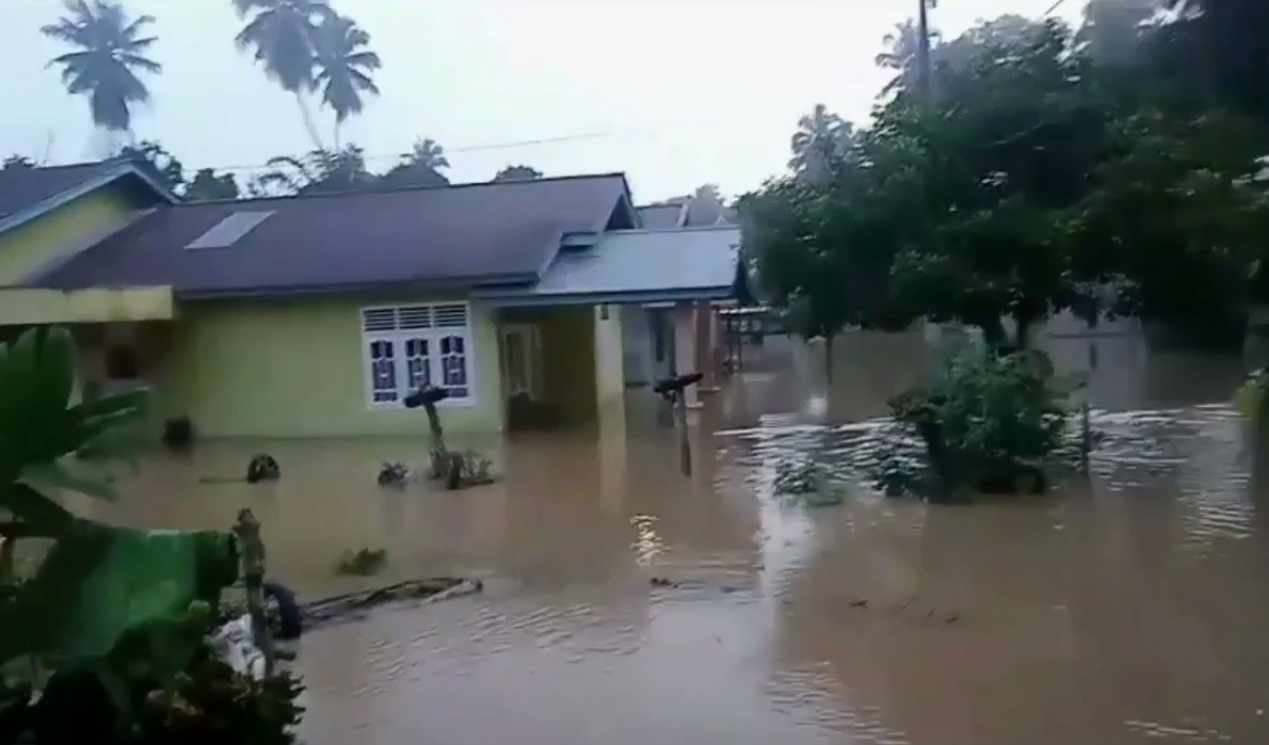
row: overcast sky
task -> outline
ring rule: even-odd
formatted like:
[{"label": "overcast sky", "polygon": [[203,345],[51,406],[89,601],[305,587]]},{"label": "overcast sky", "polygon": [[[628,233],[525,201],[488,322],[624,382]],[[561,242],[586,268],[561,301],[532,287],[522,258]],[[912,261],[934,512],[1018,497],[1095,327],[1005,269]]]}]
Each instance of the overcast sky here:
[{"label": "overcast sky", "polygon": [[[872,64],[886,32],[914,11],[916,0],[333,0],[332,5],[362,24],[385,64],[377,79],[383,95],[345,127],[343,140],[364,146],[374,168],[389,165],[419,136],[433,137],[450,151],[453,181],[483,180],[508,163],[528,163],[551,175],[625,170],[641,203],[689,191],[703,182],[718,183],[726,195],[746,191],[785,166],[789,138],[799,117],[820,101],[850,119],[863,120],[888,74]],[[190,167],[235,166],[241,175],[273,156],[310,149],[294,100],[275,87],[231,42],[240,24],[227,0],[123,0],[132,13],[155,15],[158,40],[152,55],[166,70],[148,81],[154,101],[135,118],[138,137],[159,139]],[[60,164],[96,156],[86,101],[64,94],[56,71],[44,66],[61,48],[37,31],[61,13],[60,0],[1,0],[0,5],[0,154],[18,153]],[[1039,16],[1053,0],[942,0],[932,20],[944,33],[958,33],[977,19],[1010,12]],[[603,136],[498,149],[488,146],[584,135]],[[1084,0],[1067,0],[1059,14],[1076,17]],[[330,117],[323,111],[320,126],[329,133]]]}]

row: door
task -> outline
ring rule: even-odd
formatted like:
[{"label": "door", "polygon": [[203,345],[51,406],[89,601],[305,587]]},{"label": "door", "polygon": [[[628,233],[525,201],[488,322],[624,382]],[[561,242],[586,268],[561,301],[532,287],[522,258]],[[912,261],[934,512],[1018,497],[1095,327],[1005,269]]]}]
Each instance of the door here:
[{"label": "door", "polygon": [[504,387],[508,398],[523,394],[534,400],[540,400],[541,396],[539,373],[540,343],[537,325],[531,324],[511,324],[502,327],[503,370]]}]

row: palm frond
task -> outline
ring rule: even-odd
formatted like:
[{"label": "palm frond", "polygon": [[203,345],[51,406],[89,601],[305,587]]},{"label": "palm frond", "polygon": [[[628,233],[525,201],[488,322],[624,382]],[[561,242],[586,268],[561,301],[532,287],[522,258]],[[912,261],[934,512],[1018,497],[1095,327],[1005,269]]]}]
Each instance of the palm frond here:
[{"label": "palm frond", "polygon": [[163,69],[161,64],[147,58],[133,54],[125,54],[120,56],[120,62],[130,68],[136,68],[148,73],[157,74],[161,73]]}]

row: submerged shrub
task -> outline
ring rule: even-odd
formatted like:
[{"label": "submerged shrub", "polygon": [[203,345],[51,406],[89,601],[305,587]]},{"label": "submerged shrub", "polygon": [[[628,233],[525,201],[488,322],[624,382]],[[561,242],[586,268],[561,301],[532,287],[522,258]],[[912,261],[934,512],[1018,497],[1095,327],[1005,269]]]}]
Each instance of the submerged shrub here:
[{"label": "submerged shrub", "polygon": [[890,402],[895,418],[916,428],[926,446],[930,463],[942,486],[940,501],[951,501],[963,488],[991,492],[1042,491],[1045,483],[1038,464],[1064,445],[1067,414],[1064,394],[1053,385],[1052,366],[1045,354],[1031,350],[1002,355],[979,340],[971,340],[953,350],[945,360],[931,386],[901,395]]}]

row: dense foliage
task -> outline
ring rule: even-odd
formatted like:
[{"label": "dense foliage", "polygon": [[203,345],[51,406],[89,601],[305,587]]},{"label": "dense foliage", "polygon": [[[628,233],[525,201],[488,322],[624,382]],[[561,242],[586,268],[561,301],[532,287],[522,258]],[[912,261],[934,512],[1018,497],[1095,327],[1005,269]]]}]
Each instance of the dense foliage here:
[{"label": "dense foliage", "polygon": [[[1267,141],[1250,99],[1199,97],[1200,81],[1175,76],[1179,39],[1215,22],[1205,16],[1142,28],[1144,0],[1132,8],[1090,9],[1090,22],[1076,32],[1059,22],[1008,16],[982,24],[933,49],[932,93],[926,98],[909,86],[912,42],[900,33],[884,62],[902,72],[878,100],[870,127],[833,126],[851,135],[835,147],[819,149],[813,175],[802,165],[742,200],[746,251],[756,259],[758,276],[773,303],[788,309],[805,336],[830,336],[846,325],[897,329],[919,319],[960,322],[979,328],[993,345],[1026,345],[1028,328],[1054,311],[1070,308],[1091,319],[1098,311],[1137,315],[1146,320],[1202,326],[1236,323],[1260,288],[1266,203],[1259,158]],[[1127,44],[1136,56],[1097,57]],[[833,122],[831,114],[818,110],[813,118]],[[1187,52],[1208,50],[1191,39]],[[1020,332],[1007,339],[1005,320]]]}]

